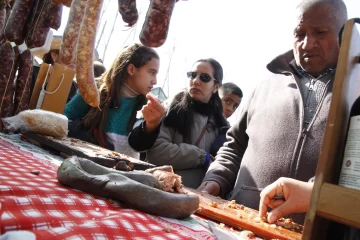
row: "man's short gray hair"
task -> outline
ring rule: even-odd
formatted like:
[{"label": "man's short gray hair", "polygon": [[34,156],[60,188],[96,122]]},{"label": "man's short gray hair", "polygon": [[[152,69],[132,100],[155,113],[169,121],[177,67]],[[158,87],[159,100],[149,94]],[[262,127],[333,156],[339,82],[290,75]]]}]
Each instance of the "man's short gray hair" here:
[{"label": "man's short gray hair", "polygon": [[342,0],[304,0],[295,8],[298,10],[303,13],[317,6],[321,5],[326,4],[330,5],[332,10],[329,14],[333,15],[333,23],[339,31],[343,25],[344,25],[348,18],[346,5],[345,4]]}]

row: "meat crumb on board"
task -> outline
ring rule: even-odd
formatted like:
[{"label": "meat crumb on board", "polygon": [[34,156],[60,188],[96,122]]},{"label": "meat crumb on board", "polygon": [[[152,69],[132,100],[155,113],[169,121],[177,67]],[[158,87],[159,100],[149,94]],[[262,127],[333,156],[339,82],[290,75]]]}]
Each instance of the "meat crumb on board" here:
[{"label": "meat crumb on board", "polygon": [[167,227],[164,227],[163,231],[167,232],[168,233],[172,232],[171,231],[171,228],[169,226],[165,226]]},{"label": "meat crumb on board", "polygon": [[210,202],[208,205],[212,207],[217,208],[218,206],[219,205],[215,202]]},{"label": "meat crumb on board", "polygon": [[39,175],[40,173],[40,171],[38,170],[34,170],[30,173],[34,175]]}]

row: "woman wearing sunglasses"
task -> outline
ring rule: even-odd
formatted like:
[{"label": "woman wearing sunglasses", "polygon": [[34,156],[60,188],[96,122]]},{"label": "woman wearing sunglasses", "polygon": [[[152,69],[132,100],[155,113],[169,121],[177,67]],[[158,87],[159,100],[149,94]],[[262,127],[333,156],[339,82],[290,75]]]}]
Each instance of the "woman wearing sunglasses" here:
[{"label": "woman wearing sunglasses", "polygon": [[218,129],[228,124],[222,113],[222,104],[218,94],[218,90],[221,85],[223,77],[223,70],[220,64],[215,60],[210,58],[198,60],[187,74],[190,86],[186,91],[181,92],[175,96],[162,122],[160,129],[153,131],[153,134],[140,134],[141,127],[135,128],[129,137],[129,144],[137,151],[146,150],[139,148],[146,146],[150,148],[147,152],[147,161],[158,166],[165,165],[172,165],[175,173],[181,175],[183,184],[188,187],[197,188],[200,184],[213,158],[209,153],[211,147],[217,135]]}]

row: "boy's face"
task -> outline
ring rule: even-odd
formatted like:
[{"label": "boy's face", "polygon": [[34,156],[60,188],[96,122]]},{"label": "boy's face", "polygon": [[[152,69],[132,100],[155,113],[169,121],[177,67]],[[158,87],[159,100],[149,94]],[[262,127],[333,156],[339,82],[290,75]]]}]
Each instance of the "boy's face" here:
[{"label": "boy's face", "polygon": [[220,92],[220,97],[222,101],[223,110],[223,114],[225,118],[229,118],[235,111],[237,109],[241,102],[241,98],[237,95],[227,92]]}]

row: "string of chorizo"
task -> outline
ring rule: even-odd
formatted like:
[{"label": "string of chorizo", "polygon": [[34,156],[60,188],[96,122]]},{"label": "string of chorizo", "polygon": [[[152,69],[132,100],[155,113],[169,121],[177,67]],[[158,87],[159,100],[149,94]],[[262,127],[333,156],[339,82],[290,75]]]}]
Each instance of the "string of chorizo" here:
[{"label": "string of chorizo", "polygon": [[48,24],[47,13],[48,6],[51,2],[51,0],[43,0],[45,1],[40,1],[37,7],[36,12],[35,18],[33,22],[32,26],[26,38],[26,43],[29,49],[30,48],[34,48],[43,46],[45,44],[48,33],[50,30],[50,28]]},{"label": "string of chorizo", "polygon": [[59,58],[59,62],[68,65],[75,65],[76,59],[76,52],[81,24],[83,19],[87,2],[86,0],[74,0],[71,5],[68,20],[64,32],[60,48]]},{"label": "string of chorizo", "polygon": [[171,16],[176,2],[176,0],[152,0],[146,15],[145,21],[142,28],[140,35],[140,42],[149,47],[158,47],[162,46],[165,42],[167,37]]},{"label": "string of chorizo", "polygon": [[93,63],[96,34],[101,11],[103,0],[89,0],[87,6],[85,10],[84,18],[81,27],[80,34],[77,51],[76,72],[77,81],[80,93],[86,103],[93,107],[99,107],[100,101],[99,93],[94,77]]},{"label": "string of chorizo", "polygon": [[5,38],[10,41],[16,43],[17,45],[21,45],[24,41],[25,35],[24,27],[31,10],[33,6],[34,0],[16,0],[5,27]]},{"label": "string of chorizo", "polygon": [[16,64],[15,61],[15,53],[12,46],[11,46],[10,42],[6,42],[1,46],[0,51],[0,60],[1,58],[0,65],[0,116],[1,118],[8,117],[9,115],[7,104],[12,106],[12,99],[13,95],[10,96],[13,83],[12,81],[11,83],[11,77],[14,70]]},{"label": "string of chorizo", "polygon": [[15,115],[22,111],[27,110],[29,105],[30,97],[30,92],[32,76],[33,66],[33,57],[30,50],[28,49],[23,52],[20,55],[18,63],[19,66],[17,79],[16,80],[16,85],[14,102],[14,106],[13,115]]},{"label": "string of chorizo", "polygon": [[138,18],[138,12],[136,6],[136,0],[118,0],[118,6],[120,15],[121,13],[122,19],[123,21],[129,25],[127,26],[132,26],[137,22]]}]

